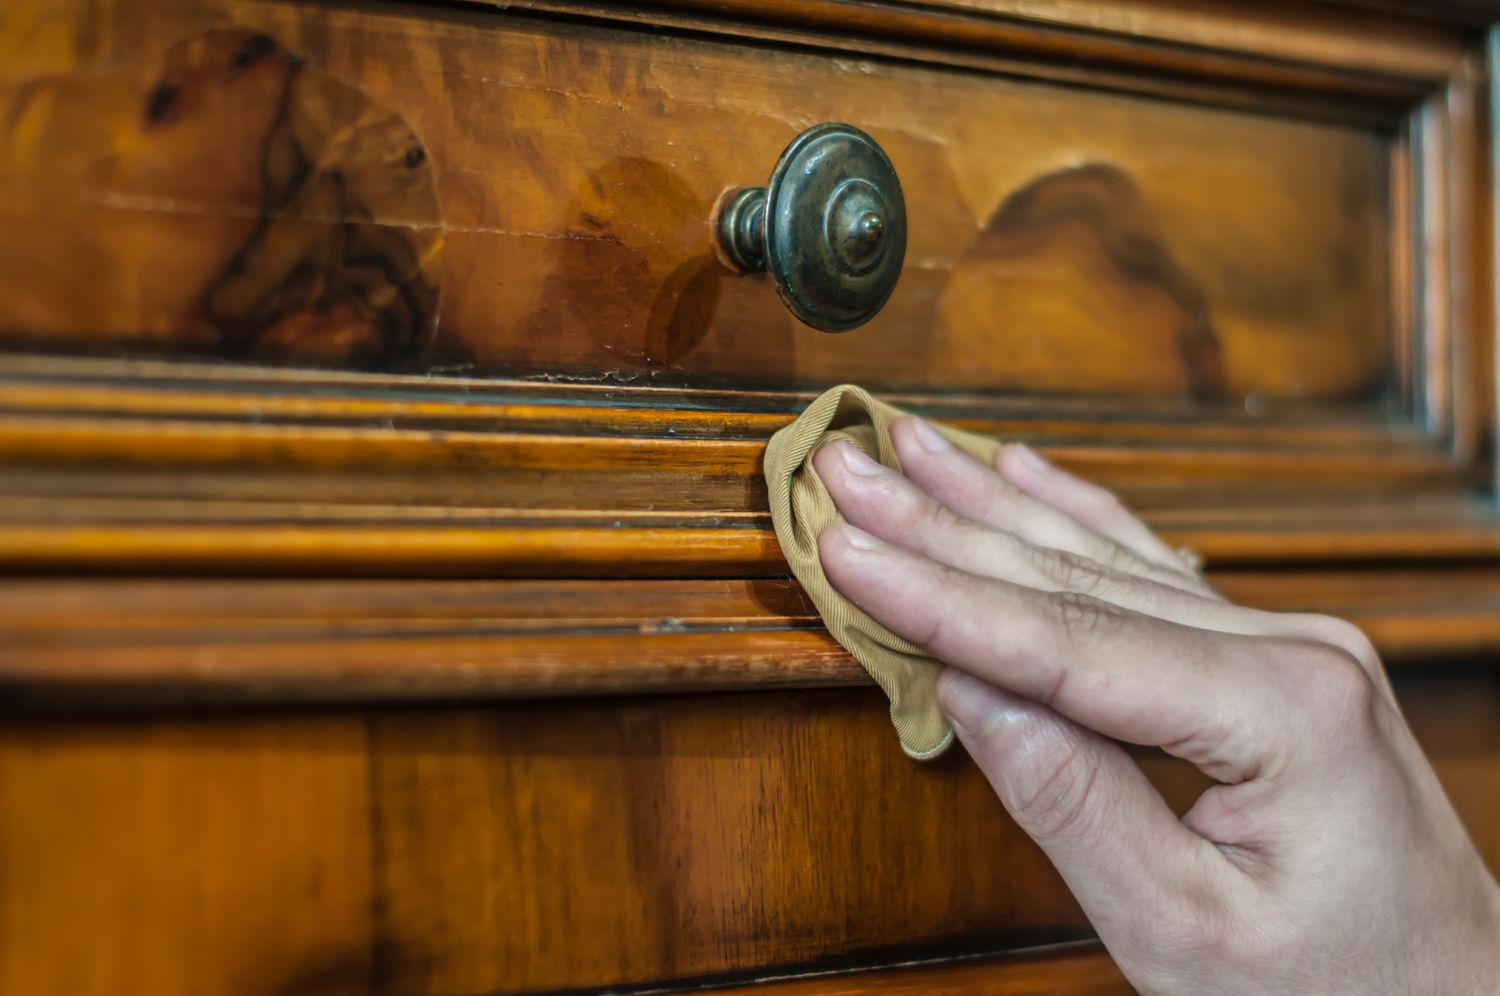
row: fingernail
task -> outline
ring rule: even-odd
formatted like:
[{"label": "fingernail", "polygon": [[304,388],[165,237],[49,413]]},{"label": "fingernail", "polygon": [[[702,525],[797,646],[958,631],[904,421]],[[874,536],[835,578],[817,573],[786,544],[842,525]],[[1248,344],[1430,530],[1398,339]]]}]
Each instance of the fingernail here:
[{"label": "fingernail", "polygon": [[936,687],[939,705],[954,727],[964,736],[973,736],[981,732],[999,716],[1023,709],[1025,701],[955,668],[947,667],[939,676]]},{"label": "fingernail", "polygon": [[1018,443],[1013,445],[1017,451],[1022,462],[1031,469],[1038,472],[1046,472],[1052,469],[1050,463],[1044,459],[1028,446],[1022,443]]},{"label": "fingernail", "polygon": [[844,539],[852,546],[859,550],[869,552],[877,552],[884,549],[884,543],[871,534],[857,527],[847,523],[842,523],[839,527],[842,531]]},{"label": "fingernail", "polygon": [[937,431],[932,425],[920,418],[913,418],[913,430],[921,446],[930,453],[938,453],[949,449],[951,445],[948,440]]},{"label": "fingernail", "polygon": [[839,441],[837,448],[838,453],[846,469],[854,474],[862,476],[875,476],[881,474],[885,468],[862,450],[858,447],[846,441]]}]

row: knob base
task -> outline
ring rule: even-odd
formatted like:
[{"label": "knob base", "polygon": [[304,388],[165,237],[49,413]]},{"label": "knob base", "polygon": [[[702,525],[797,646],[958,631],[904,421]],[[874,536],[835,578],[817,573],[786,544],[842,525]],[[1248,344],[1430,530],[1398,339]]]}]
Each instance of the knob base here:
[{"label": "knob base", "polygon": [[716,213],[716,249],[725,263],[737,272],[744,273],[763,272],[766,267],[764,243],[764,209],[767,190],[763,187],[747,188],[727,191],[720,200]]}]

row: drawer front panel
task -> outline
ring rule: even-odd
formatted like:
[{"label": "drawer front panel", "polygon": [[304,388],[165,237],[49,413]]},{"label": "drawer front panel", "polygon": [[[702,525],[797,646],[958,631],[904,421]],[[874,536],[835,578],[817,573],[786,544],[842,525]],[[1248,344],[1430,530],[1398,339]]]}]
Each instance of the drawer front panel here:
[{"label": "drawer front panel", "polygon": [[[0,94],[7,124],[0,134],[0,327],[14,348],[202,357],[337,368],[771,387],[857,380],[879,388],[1243,399],[1306,398],[1365,406],[1388,393],[1395,363],[1387,269],[1388,142],[1373,131],[971,73],[482,12],[458,15],[435,8],[374,11],[206,0],[169,5],[54,4],[0,42],[15,61]],[[910,228],[906,267],[890,304],[867,326],[841,336],[815,333],[788,316],[765,276],[732,276],[714,256],[709,217],[725,189],[764,183],[779,151],[805,127],[834,119],[863,127],[887,150],[905,185]],[[85,38],[75,50],[40,42],[56,34]]]},{"label": "drawer front panel", "polygon": [[[884,701],[873,688],[330,715],[252,715],[8,722],[0,739],[0,989],[43,996],[306,993],[498,994],[765,975],[1016,948],[1087,933],[1087,925],[1054,870],[1006,816],[976,768],[958,751],[928,766],[911,763],[892,742]],[[1492,674],[1427,671],[1397,681],[1405,708],[1486,860],[1500,860],[1500,822],[1490,801],[1500,789],[1500,736]],[[1147,755],[1142,761],[1171,804],[1182,812],[1206,782],[1183,763]]]}]

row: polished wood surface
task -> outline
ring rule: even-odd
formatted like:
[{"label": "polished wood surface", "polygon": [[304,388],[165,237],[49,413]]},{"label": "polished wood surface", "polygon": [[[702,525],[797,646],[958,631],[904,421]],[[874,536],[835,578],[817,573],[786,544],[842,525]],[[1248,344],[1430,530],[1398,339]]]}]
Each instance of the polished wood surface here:
[{"label": "polished wood surface", "polygon": [[[877,62],[852,65],[786,49],[766,59],[728,45],[491,15],[178,0],[140,19],[133,3],[39,5],[6,49],[32,48],[45,30],[97,40],[95,50],[52,51],[53,65],[8,70],[0,211],[12,239],[0,242],[0,322],[11,342],[46,349],[150,352],[296,364],[707,384],[806,385],[847,378],[881,389],[942,388],[1242,399],[1246,395],[1377,402],[1394,363],[1385,275],[1386,138],[1372,132]],[[809,121],[854,120],[884,145],[912,193],[907,269],[888,307],[852,336],[824,336],[796,325],[762,279],[731,277],[714,259],[707,219],[722,190],[763,180],[778,153]]]},{"label": "polished wood surface", "polygon": [[[755,982],[756,993],[766,996],[859,996],[863,994],[892,994],[896,996],[1006,996],[1129,993],[1133,991],[1105,952],[1082,945],[1059,945],[1043,954],[930,962],[915,965],[845,974],[813,973],[790,979]],[[744,991],[745,987],[735,986],[719,991]]]},{"label": "polished wood surface", "polygon": [[[8,993],[502,993],[691,979],[737,981],[1010,948],[1086,935],[1083,917],[1044,858],[1005,816],[979,773],[960,752],[921,766],[902,756],[875,688],[342,713],[282,713],[114,718],[85,714],[7,722],[0,741],[0,986]],[[1397,676],[1402,703],[1488,861],[1500,862],[1499,688],[1493,673],[1436,669]],[[1148,753],[1140,759],[1172,805],[1183,811],[1206,782],[1186,765]],[[1057,973],[1080,990],[1112,974],[1087,960]],[[823,990],[811,981],[786,991],[860,992],[858,981],[839,978]],[[978,985],[988,976],[959,973],[954,984]]]},{"label": "polished wood surface", "polygon": [[[1060,880],[960,753],[920,766],[899,753],[879,691],[825,633],[786,570],[767,518],[760,462],[766,439],[831,382],[860,380],[921,413],[1037,448],[1116,490],[1172,541],[1196,547],[1229,598],[1270,609],[1331,612],[1363,625],[1388,658],[1404,706],[1487,861],[1500,866],[1500,522],[1494,513],[1493,236],[1485,3],[992,0],[300,4],[278,0],[0,1],[0,992],[35,994],[483,994],[755,988],[774,993],[1127,992]],[[725,187],[760,182],[792,135],[828,118],[870,130],[897,161],[914,221],[906,275],[887,311],[865,330],[829,337],[795,326],[763,279],[727,277],[709,257],[707,213]],[[1180,811],[1206,783],[1186,766],[1147,751],[1141,764]]]},{"label": "polished wood surface", "polygon": [[[670,0],[644,11],[632,4],[608,4],[586,0],[520,0],[523,7],[641,23],[682,25],[713,33],[785,41],[817,40],[820,44],[964,66],[1234,106],[1304,114],[1349,114],[1419,99],[1451,74],[1465,44],[1465,32],[1452,22],[1432,16],[1457,4],[1371,3],[1328,5],[1276,0],[1247,5],[1227,0],[1133,0],[1129,3],[1054,2],[1043,5],[1017,0],[942,0],[900,5],[852,5],[830,0],[785,3],[774,0]],[[1367,9],[1351,16],[1350,6],[1381,7],[1418,18],[1382,16]],[[1487,24],[1485,17],[1471,13],[1472,23]]]},{"label": "polished wood surface", "polygon": [[[863,669],[829,637],[799,586],[791,580],[593,581],[423,581],[147,580],[131,579],[0,581],[0,687],[11,706],[119,708],[488,700],[831,687],[871,684]],[[1429,669],[1434,657],[1462,658],[1481,681],[1489,673],[1485,655],[1500,651],[1500,570],[1455,565],[1421,570],[1215,572],[1209,579],[1236,602],[1278,611],[1321,612],[1348,618],[1364,629],[1393,668],[1403,672]]]},{"label": "polished wood surface", "polygon": [[246,720],[112,723],[7,721],[0,734],[0,992],[39,994],[235,994],[368,992],[373,925],[367,736],[362,721],[345,717],[270,717]]},{"label": "polished wood surface", "polygon": [[[0,562],[12,570],[272,574],[564,577],[597,576],[772,576],[786,572],[769,525],[760,460],[765,441],[805,399],[768,393],[577,387],[342,374],[286,374],[116,361],[72,362],[17,356],[0,376],[0,512]],[[1027,440],[1064,465],[1113,487],[1175,541],[1194,545],[1218,566],[1421,557],[1468,560],[1500,550],[1500,531],[1482,498],[1484,468],[1416,426],[1285,407],[1248,423],[1166,403],[1133,411],[1129,402],[1018,399],[1004,404],[978,396],[892,395],[893,399],[975,431]]]}]

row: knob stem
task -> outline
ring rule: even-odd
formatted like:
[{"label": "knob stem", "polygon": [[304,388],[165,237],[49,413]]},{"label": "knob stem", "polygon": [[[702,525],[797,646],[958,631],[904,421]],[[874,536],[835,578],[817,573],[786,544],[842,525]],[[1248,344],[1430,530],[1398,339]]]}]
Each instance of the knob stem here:
[{"label": "knob stem", "polygon": [[765,217],[766,187],[748,187],[729,192],[722,201],[718,216],[716,241],[727,261],[738,273],[761,273],[766,269],[765,246]]}]

